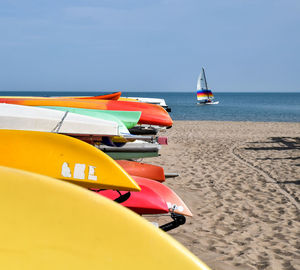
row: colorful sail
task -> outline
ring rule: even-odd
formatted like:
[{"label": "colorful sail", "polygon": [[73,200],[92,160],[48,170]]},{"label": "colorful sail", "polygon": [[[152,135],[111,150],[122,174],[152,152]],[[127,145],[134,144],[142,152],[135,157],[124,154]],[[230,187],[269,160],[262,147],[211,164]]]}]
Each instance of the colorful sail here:
[{"label": "colorful sail", "polygon": [[197,93],[197,100],[200,101],[204,101],[209,99],[213,99],[214,97],[212,92],[210,91],[212,90],[198,90]]},{"label": "colorful sail", "polygon": [[211,90],[208,89],[205,73],[204,68],[202,68],[202,70],[198,78],[197,85],[197,100],[200,101],[205,102],[213,99],[214,97],[214,96]]}]

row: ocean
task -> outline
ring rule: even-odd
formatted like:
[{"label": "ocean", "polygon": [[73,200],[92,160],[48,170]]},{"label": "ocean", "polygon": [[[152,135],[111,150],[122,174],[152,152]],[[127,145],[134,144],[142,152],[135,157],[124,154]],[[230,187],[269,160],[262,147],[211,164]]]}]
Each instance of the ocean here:
[{"label": "ocean", "polygon": [[[122,92],[122,96],[137,96],[142,97],[165,98],[167,105],[173,110],[170,114],[173,120],[205,120],[228,121],[246,121],[269,122],[300,122],[300,93],[215,93],[215,99],[219,101],[219,105],[212,105],[200,106],[196,104],[196,94],[189,92]],[[104,94],[104,92],[31,92],[5,92],[1,91],[0,95],[20,96],[24,95],[39,96],[68,96],[72,95],[82,96]]]}]

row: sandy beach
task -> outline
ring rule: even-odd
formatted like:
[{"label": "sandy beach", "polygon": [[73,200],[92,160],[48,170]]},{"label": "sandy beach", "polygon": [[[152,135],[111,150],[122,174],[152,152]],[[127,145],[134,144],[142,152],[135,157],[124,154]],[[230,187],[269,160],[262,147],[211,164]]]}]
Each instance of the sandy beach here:
[{"label": "sandy beach", "polygon": [[[174,237],[212,268],[217,270],[242,269],[250,269],[267,270],[284,269],[289,270],[300,269],[300,123],[225,122],[203,121],[175,121],[173,127],[160,135],[169,137],[169,145],[162,148],[160,157],[143,160],[146,162],[163,166],[166,172],[177,172],[181,175],[176,178],[168,179],[165,183],[179,194],[194,214],[193,218],[187,218],[186,224],[170,232]],[[159,223],[166,218],[160,217]]]}]

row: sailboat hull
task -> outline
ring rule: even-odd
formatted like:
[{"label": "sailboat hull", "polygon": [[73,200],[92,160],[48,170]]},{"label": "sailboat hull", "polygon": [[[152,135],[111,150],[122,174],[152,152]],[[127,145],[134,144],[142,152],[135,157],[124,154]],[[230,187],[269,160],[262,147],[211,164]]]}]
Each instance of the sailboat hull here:
[{"label": "sailboat hull", "polygon": [[210,102],[197,102],[197,105],[215,105],[219,104],[219,101],[214,101]]}]

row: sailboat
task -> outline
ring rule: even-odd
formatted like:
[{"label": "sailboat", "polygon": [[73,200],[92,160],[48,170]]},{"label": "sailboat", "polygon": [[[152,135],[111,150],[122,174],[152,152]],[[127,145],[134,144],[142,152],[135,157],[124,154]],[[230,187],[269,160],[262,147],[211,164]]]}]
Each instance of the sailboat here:
[{"label": "sailboat", "polygon": [[207,82],[204,69],[203,67],[201,72],[198,78],[197,85],[197,100],[198,100],[197,104],[202,105],[214,105],[219,103],[219,101],[214,101],[214,96],[211,90],[208,89]]}]

